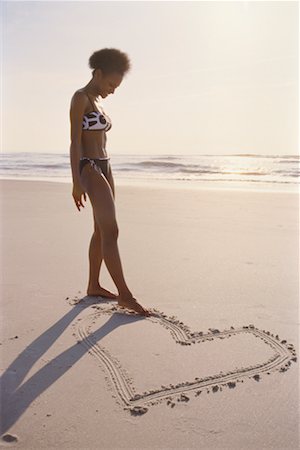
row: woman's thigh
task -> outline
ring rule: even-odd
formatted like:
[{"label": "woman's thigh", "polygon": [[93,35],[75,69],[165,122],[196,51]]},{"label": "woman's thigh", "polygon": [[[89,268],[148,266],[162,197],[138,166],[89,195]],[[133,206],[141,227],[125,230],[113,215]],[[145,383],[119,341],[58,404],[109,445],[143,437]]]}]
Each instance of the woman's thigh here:
[{"label": "woman's thigh", "polygon": [[95,223],[95,230],[97,225],[101,232],[105,232],[107,228],[116,227],[116,218],[114,198],[112,188],[104,176],[99,173],[88,163],[82,170],[81,179],[82,184],[88,195],[92,204]]}]

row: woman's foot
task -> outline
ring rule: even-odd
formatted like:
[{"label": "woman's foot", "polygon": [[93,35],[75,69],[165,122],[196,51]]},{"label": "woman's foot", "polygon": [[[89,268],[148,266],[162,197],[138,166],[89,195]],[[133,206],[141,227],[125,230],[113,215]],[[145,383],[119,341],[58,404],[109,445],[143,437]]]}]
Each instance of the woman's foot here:
[{"label": "woman's foot", "polygon": [[141,315],[148,316],[150,315],[150,312],[145,308],[137,302],[137,301],[134,297],[130,296],[119,296],[118,299],[118,305],[121,307],[129,309],[134,311]]},{"label": "woman's foot", "polygon": [[89,296],[98,296],[109,299],[115,300],[117,299],[117,295],[114,294],[98,285],[99,286],[92,287],[88,287],[87,294]]}]

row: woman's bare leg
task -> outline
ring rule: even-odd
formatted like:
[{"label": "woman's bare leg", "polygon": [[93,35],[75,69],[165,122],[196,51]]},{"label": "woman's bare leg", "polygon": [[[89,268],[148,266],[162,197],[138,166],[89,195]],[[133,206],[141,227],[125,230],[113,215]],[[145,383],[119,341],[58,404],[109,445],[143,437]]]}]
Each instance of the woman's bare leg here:
[{"label": "woman's bare leg", "polygon": [[96,222],[101,232],[103,257],[108,270],[118,290],[119,295],[118,300],[119,305],[130,308],[141,314],[148,314],[148,311],[139,304],[134,298],[126,283],[124,276],[117,243],[118,235],[118,228],[116,220],[114,199],[112,190],[106,179],[93,168],[87,164],[82,171],[82,183],[91,201]]},{"label": "woman's bare leg", "polygon": [[[100,281],[100,273],[101,265],[103,260],[102,245],[101,232],[99,228],[94,213],[94,232],[91,239],[89,249],[89,280],[88,285],[87,294],[93,296],[103,296],[109,298],[115,299],[118,297],[109,291],[100,286],[99,279]],[[115,197],[115,190],[113,177],[110,168],[108,176],[108,180],[113,193],[113,197]]]},{"label": "woman's bare leg", "polygon": [[89,281],[88,283],[87,294],[91,296],[101,296],[109,298],[116,299],[117,297],[116,295],[107,290],[102,287],[99,282],[100,270],[103,258],[102,250],[102,246],[101,233],[94,219],[94,232],[91,238],[89,249]]}]

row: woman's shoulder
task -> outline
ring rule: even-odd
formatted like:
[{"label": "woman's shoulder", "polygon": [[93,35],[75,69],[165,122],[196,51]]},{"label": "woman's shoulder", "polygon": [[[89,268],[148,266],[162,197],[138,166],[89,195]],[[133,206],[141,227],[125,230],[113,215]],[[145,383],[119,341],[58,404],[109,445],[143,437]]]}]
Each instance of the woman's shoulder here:
[{"label": "woman's shoulder", "polygon": [[79,105],[84,105],[86,104],[88,100],[87,95],[81,87],[80,89],[76,90],[73,95],[71,99],[71,104],[72,106]]},{"label": "woman's shoulder", "polygon": [[76,90],[73,95],[72,98],[87,98],[87,94],[85,90],[83,89],[85,88],[80,88]]}]

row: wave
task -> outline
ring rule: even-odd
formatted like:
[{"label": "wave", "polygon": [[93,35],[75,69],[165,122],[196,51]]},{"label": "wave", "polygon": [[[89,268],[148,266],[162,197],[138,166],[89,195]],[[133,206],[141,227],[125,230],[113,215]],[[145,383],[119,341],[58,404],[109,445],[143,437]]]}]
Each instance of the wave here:
[{"label": "wave", "polygon": [[[219,155],[132,155],[111,154],[111,163],[114,175],[118,178],[149,180],[175,180],[215,182],[267,183],[276,185],[283,184],[298,186],[300,177],[299,164],[300,155],[267,155],[245,154]],[[0,176],[21,178],[41,177],[47,180],[61,178],[71,180],[71,170],[69,158],[69,154],[65,153],[58,154],[50,153],[23,153],[2,154],[0,158]]]},{"label": "wave", "polygon": [[149,167],[168,168],[176,168],[185,167],[185,164],[180,163],[164,162],[153,161],[149,160],[150,161],[145,161],[134,163],[133,164],[133,165],[145,167]]},{"label": "wave", "polygon": [[[226,155],[215,155],[213,156],[224,157],[237,157],[256,158],[275,159],[294,159],[297,161],[299,161],[300,159],[300,155],[271,155],[253,154],[230,154]],[[212,156],[210,155],[202,155],[205,156]]]}]

